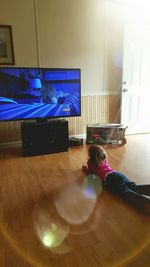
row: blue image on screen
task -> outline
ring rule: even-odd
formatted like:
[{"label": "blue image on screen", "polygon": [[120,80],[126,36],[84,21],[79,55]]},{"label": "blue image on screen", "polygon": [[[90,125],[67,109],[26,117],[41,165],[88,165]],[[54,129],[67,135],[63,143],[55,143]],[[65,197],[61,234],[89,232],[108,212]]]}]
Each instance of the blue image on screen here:
[{"label": "blue image on screen", "polygon": [[6,120],[10,120],[46,118],[59,117],[80,116],[81,111],[80,94],[80,69],[60,69],[38,68],[17,68],[9,67],[3,68],[3,66],[0,70],[0,120],[4,121]]}]

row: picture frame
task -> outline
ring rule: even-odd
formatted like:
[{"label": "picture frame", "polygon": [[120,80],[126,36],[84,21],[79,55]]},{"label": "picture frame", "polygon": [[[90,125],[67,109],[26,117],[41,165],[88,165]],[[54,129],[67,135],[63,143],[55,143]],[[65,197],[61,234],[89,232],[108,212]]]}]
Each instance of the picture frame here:
[{"label": "picture frame", "polygon": [[9,25],[0,25],[0,65],[15,65],[14,50],[13,44],[12,31],[12,27]]}]

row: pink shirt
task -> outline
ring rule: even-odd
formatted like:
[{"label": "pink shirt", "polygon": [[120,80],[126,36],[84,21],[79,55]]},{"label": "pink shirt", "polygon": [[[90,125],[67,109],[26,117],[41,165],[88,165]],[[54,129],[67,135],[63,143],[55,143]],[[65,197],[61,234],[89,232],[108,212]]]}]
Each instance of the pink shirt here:
[{"label": "pink shirt", "polygon": [[88,166],[86,174],[94,173],[95,174],[100,177],[100,178],[103,182],[104,180],[108,174],[114,171],[109,164],[107,160],[104,160],[97,166],[89,160],[87,163]]}]

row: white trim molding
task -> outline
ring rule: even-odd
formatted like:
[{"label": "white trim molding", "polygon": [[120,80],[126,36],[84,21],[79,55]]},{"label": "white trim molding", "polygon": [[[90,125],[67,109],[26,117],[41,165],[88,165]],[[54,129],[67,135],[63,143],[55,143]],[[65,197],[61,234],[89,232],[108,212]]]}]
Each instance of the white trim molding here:
[{"label": "white trim molding", "polygon": [[111,95],[109,96],[114,95],[121,95],[121,92],[119,91],[103,91],[99,92],[81,92],[81,96],[108,96]]}]

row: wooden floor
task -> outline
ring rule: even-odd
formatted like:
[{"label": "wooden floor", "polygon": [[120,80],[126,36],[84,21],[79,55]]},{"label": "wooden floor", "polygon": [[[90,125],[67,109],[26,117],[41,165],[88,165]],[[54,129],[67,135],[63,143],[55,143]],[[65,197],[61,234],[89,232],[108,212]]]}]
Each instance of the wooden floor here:
[{"label": "wooden floor", "polygon": [[[80,189],[84,175],[81,171],[81,165],[86,162],[88,146],[84,145],[83,146],[70,148],[68,152],[30,157],[21,157],[21,148],[0,148],[0,267],[27,267],[31,266],[44,267],[111,267],[115,266],[142,267],[150,267],[150,216],[143,215],[119,199],[103,189],[102,194],[97,198],[83,199]],[[120,147],[105,147],[111,164],[114,168],[127,174],[130,178],[138,183],[150,183],[150,134],[141,135],[127,136],[127,145]],[[43,242],[48,246],[43,246]]]}]

